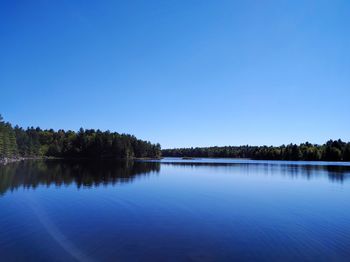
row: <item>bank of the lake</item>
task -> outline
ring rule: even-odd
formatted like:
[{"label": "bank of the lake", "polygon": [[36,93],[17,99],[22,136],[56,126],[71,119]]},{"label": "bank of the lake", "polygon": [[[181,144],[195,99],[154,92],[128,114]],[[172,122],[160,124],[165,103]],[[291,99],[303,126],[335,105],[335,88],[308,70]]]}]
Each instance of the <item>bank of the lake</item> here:
[{"label": "bank of the lake", "polygon": [[0,158],[0,166],[2,165],[6,165],[6,164],[22,161],[26,159],[22,157],[13,158],[10,158],[4,157],[6,158]]},{"label": "bank of the lake", "polygon": [[12,163],[19,162],[27,160],[38,160],[51,159],[55,159],[57,158],[41,157],[2,157],[4,158],[0,158],[0,166],[2,165],[6,165]]}]

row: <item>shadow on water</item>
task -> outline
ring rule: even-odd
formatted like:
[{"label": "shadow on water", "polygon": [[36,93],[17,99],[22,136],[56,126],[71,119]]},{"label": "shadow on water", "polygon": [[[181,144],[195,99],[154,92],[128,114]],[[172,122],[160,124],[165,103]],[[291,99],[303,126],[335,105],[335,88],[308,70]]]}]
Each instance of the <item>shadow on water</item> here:
[{"label": "shadow on water", "polygon": [[0,167],[0,196],[4,194],[9,190],[12,191],[21,187],[26,188],[35,188],[41,185],[53,185],[58,186],[76,184],[78,188],[83,187],[88,187],[111,184],[112,185],[120,183],[131,183],[136,177],[153,173],[159,173],[161,164],[152,162],[121,161],[109,160],[94,161],[88,160],[81,160],[77,161],[69,160],[48,160],[46,161],[34,160],[32,161],[24,161],[10,164]]}]

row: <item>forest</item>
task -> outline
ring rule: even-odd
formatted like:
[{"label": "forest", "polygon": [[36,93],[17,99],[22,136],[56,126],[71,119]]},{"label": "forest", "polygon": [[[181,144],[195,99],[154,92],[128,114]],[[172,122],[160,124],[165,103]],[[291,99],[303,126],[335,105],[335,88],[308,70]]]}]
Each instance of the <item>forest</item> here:
[{"label": "forest", "polygon": [[278,160],[323,161],[350,161],[350,143],[344,142],[340,140],[330,140],[322,145],[312,144],[307,142],[299,145],[293,144],[278,146],[242,146],[206,147],[186,148],[166,149],[162,150],[162,156],[167,157],[196,157],[229,158],[246,158],[258,160]]},{"label": "forest", "polygon": [[168,149],[161,150],[160,144],[153,144],[150,142],[141,140],[132,135],[114,132],[80,128],[79,132],[62,130],[55,131],[52,129],[46,130],[32,127],[25,129],[18,126],[13,127],[10,123],[4,121],[0,114],[0,158],[31,157],[50,157],[73,158],[118,158],[122,159],[141,158],[180,157],[202,157],[225,158],[247,158],[259,160],[293,160],[316,161],[350,161],[350,143],[339,140],[330,140],[322,145],[312,144],[307,142],[299,145],[293,144],[278,146],[237,146],[182,148]]},{"label": "forest", "polygon": [[149,142],[138,139],[135,136],[127,134],[121,134],[114,132],[80,128],[79,132],[62,130],[55,131],[51,129],[47,130],[32,127],[25,129],[18,126],[13,127],[10,123],[4,121],[0,114],[0,158],[31,157],[51,157],[74,158],[119,158],[123,159],[140,158],[159,158],[161,155],[161,149],[160,144],[153,144]]}]

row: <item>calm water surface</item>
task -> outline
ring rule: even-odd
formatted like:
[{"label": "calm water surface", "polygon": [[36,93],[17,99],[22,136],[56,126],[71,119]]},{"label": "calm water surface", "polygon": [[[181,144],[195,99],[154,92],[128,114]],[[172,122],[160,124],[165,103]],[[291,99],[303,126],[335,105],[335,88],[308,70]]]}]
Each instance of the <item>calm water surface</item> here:
[{"label": "calm water surface", "polygon": [[350,261],[350,164],[338,163],[262,161],[215,159],[182,160],[169,158],[158,162],[132,162],[104,161],[100,162],[44,161],[22,162],[0,167],[0,261]]}]

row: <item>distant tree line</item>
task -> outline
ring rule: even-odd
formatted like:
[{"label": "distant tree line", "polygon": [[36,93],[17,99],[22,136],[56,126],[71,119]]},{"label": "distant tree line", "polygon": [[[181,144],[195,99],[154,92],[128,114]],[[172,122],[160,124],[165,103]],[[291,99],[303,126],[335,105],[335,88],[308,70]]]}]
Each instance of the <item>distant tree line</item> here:
[{"label": "distant tree line", "polygon": [[307,142],[299,145],[293,144],[278,146],[235,146],[213,147],[180,148],[172,149],[166,149],[162,150],[162,155],[165,157],[202,157],[225,158],[247,158],[259,160],[293,160],[316,161],[350,161],[350,143],[344,142],[340,140],[330,140],[322,145],[312,144]]},{"label": "distant tree line", "polygon": [[34,157],[38,156],[57,157],[88,158],[105,158],[109,157],[120,158],[156,158],[161,156],[161,148],[159,144],[153,144],[149,142],[138,139],[135,136],[126,134],[120,134],[116,132],[105,131],[90,129],[84,130],[82,127],[78,132],[61,130],[55,131],[51,129],[47,130],[31,127],[26,129],[16,126],[13,128],[10,123],[5,123],[0,114],[0,158],[8,158],[20,156],[25,157]]}]

